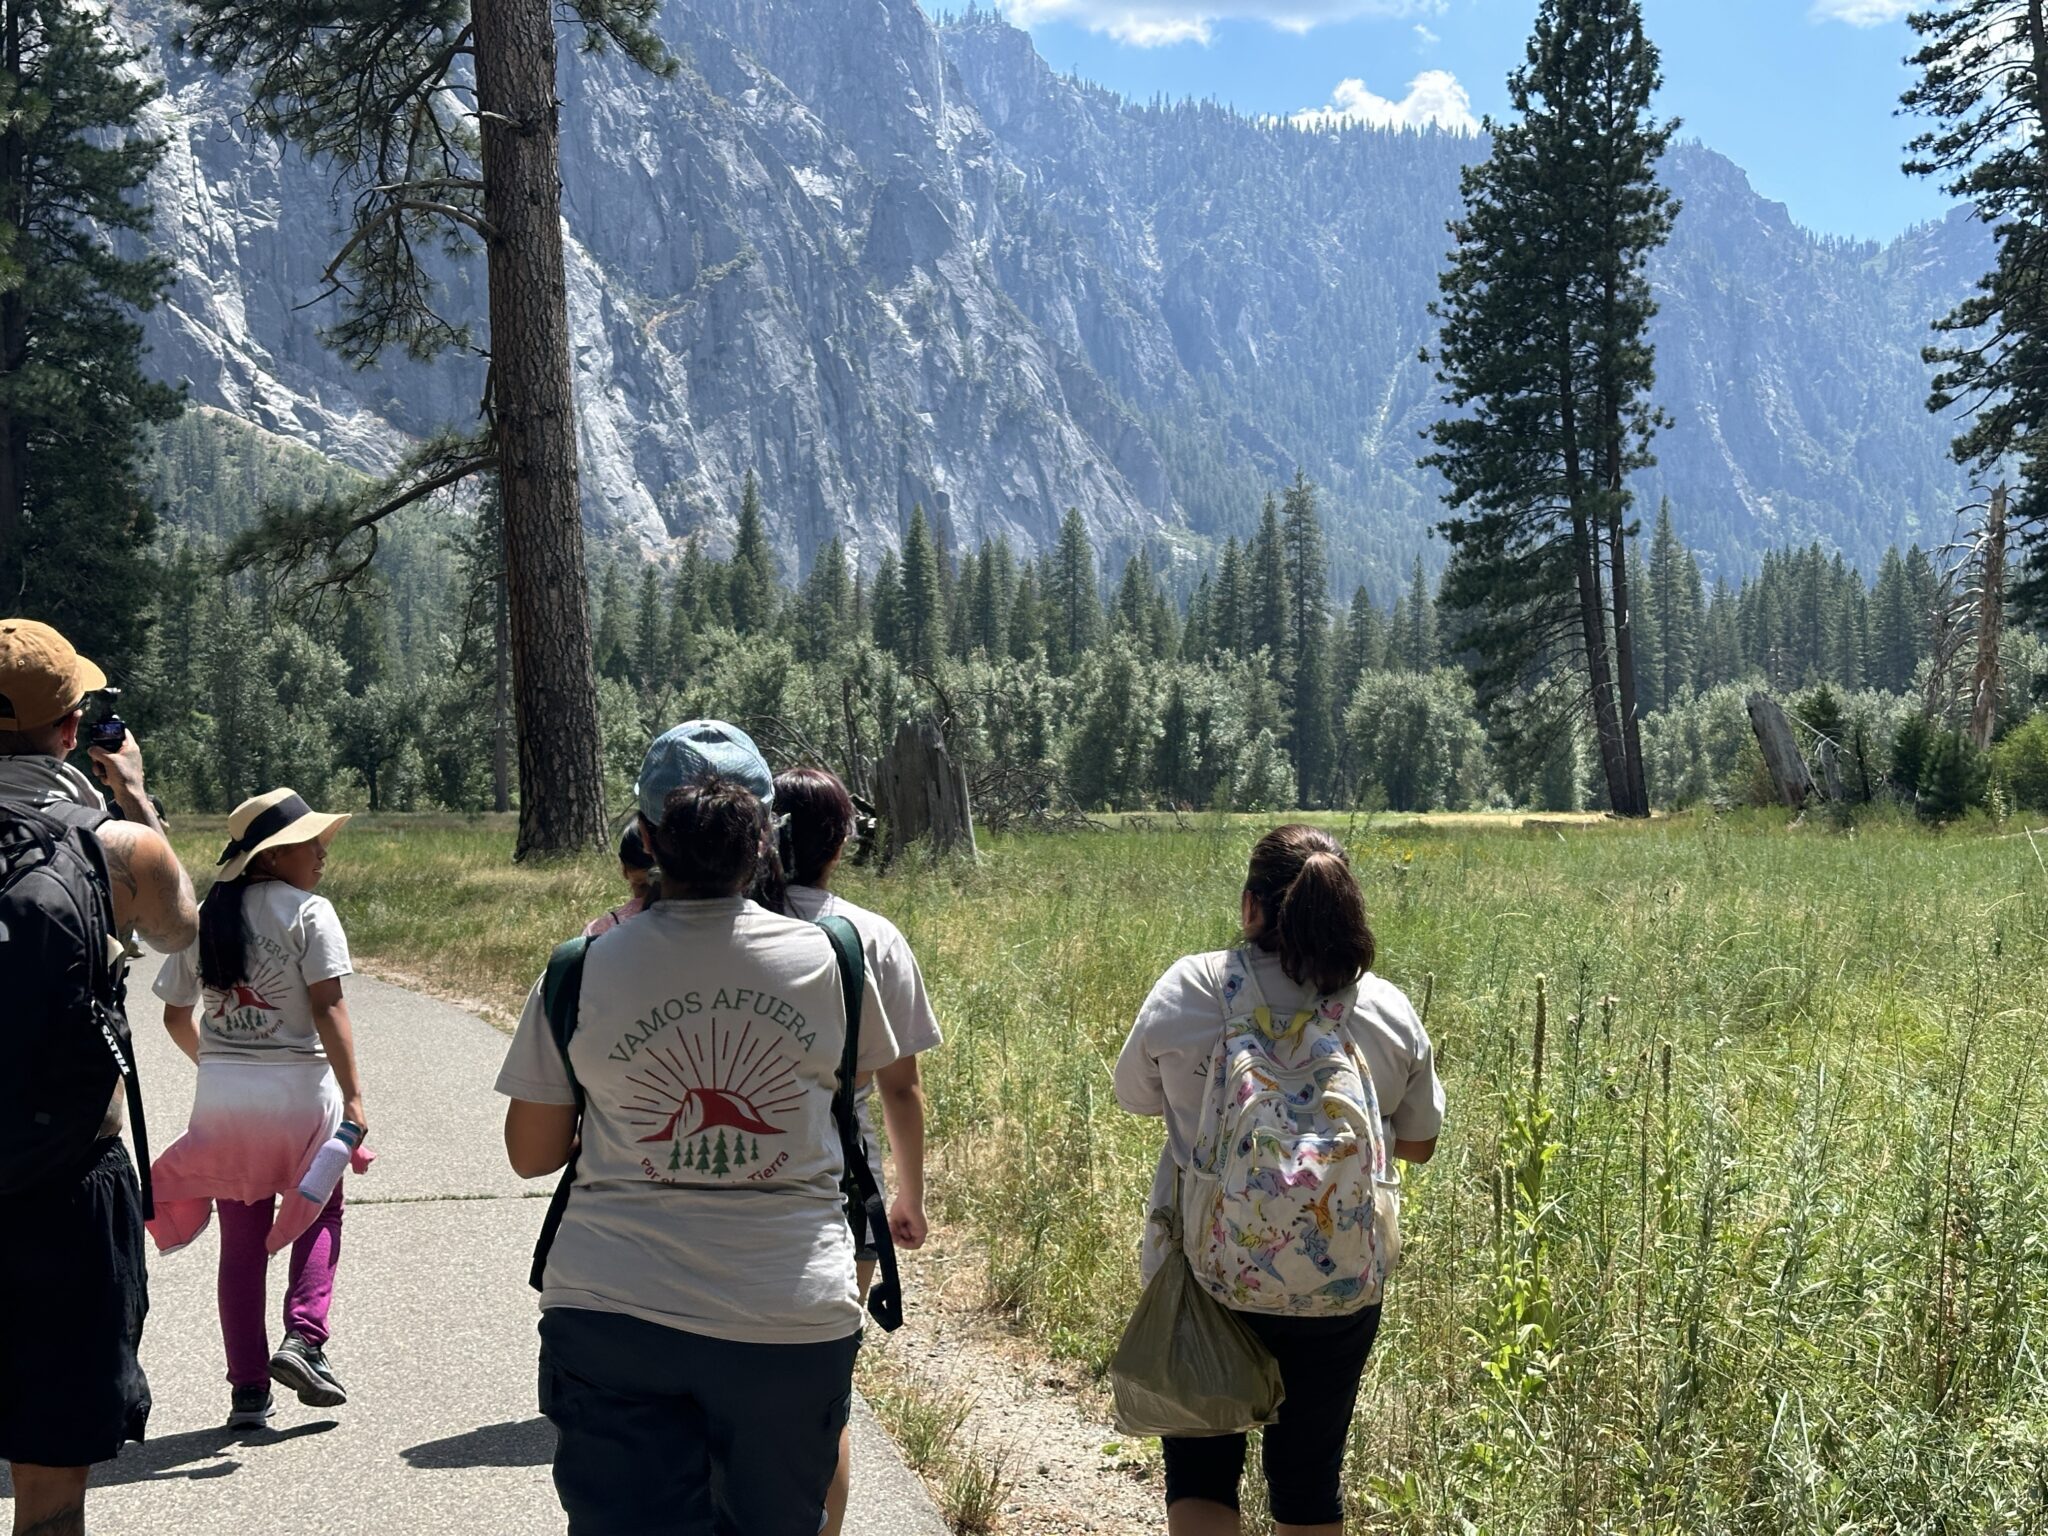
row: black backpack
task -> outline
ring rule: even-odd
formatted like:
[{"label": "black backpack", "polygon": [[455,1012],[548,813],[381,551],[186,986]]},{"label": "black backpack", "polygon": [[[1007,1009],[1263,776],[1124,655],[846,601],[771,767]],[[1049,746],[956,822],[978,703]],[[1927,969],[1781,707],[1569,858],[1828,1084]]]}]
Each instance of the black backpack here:
[{"label": "black backpack", "polygon": [[[832,1109],[842,1148],[841,1194],[857,1248],[865,1235],[878,1254],[879,1280],[866,1302],[868,1311],[887,1333],[899,1329],[904,1317],[898,1265],[878,1180],[869,1161],[855,1106],[855,1084],[866,959],[857,932],[846,918],[831,915],[816,921],[832,944],[839,971],[848,1021]],[[591,940],[580,936],[560,944],[550,957],[543,984],[544,1011],[575,1095],[579,1123],[584,1109],[584,1092],[569,1061],[568,1048],[576,1028],[584,963]],[[545,1215],[535,1249],[528,1282],[535,1291],[543,1289],[546,1261],[559,1228],[577,1171],[577,1150],[573,1148]]]},{"label": "black backpack", "polygon": [[105,813],[61,802],[36,807],[0,802],[0,1025],[0,1195],[13,1195],[83,1173],[105,1120],[115,1083],[124,1079],[146,1215],[152,1215],[145,1122],[125,1012],[125,963],[115,959],[115,919],[108,870],[94,829],[109,819]]}]

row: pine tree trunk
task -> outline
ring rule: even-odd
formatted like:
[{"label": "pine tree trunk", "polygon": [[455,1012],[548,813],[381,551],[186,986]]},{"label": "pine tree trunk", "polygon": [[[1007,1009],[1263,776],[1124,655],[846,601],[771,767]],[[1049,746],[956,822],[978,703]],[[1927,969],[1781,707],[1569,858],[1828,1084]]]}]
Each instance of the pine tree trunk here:
[{"label": "pine tree trunk", "polygon": [[1978,570],[1979,587],[1975,637],[1976,657],[1972,688],[1971,738],[1980,751],[1988,750],[1995,734],[2001,669],[2000,662],[2007,541],[2007,487],[2002,482],[1992,493],[1983,536],[1983,551]]},{"label": "pine tree trunk", "polygon": [[494,689],[492,766],[494,810],[500,813],[509,812],[512,744],[512,685],[508,605],[501,506],[498,516],[494,605],[493,658]]},{"label": "pine tree trunk", "polygon": [[[17,578],[25,577],[26,423],[0,400],[0,561],[14,565]],[[27,163],[25,136],[17,117],[0,137],[0,221],[14,235],[18,257],[29,257]],[[18,282],[0,296],[0,376],[12,380],[27,362],[27,301]],[[11,78],[21,79],[23,7],[19,0],[0,0],[0,61]],[[0,609],[14,610],[18,593],[0,593]]]},{"label": "pine tree trunk", "polygon": [[1626,762],[1616,713],[1607,639],[1607,615],[1601,587],[1599,536],[1582,514],[1573,514],[1573,534],[1582,635],[1587,653],[1587,669],[1596,736],[1609,805],[1617,814],[1626,814]]},{"label": "pine tree trunk", "polygon": [[1610,518],[1610,600],[1612,605],[1619,721],[1621,731],[1627,803],[1614,806],[1619,814],[1640,818],[1650,813],[1640,736],[1634,638],[1627,568],[1625,523],[1619,511]]},{"label": "pine tree trunk", "polygon": [[[1577,383],[1568,367],[1559,383],[1559,434],[1562,441],[1567,495],[1571,505],[1571,526],[1581,625],[1596,734],[1610,809],[1626,815],[1626,764],[1614,703],[1607,639],[1607,616],[1601,591],[1599,531],[1583,511],[1586,477],[1578,430]],[[1558,303],[1569,308],[1569,292],[1559,295]]]},{"label": "pine tree trunk", "polygon": [[604,841],[605,804],[579,498],[561,230],[554,27],[550,0],[475,0],[472,10],[488,248],[491,412],[499,448],[509,639],[514,668],[521,813],[516,857],[596,847]]}]

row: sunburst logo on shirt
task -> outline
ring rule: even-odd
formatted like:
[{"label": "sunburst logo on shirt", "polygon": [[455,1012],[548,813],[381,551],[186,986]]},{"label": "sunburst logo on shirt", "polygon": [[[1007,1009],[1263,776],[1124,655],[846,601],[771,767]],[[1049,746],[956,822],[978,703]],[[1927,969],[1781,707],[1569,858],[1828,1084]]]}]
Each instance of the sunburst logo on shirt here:
[{"label": "sunburst logo on shirt", "polygon": [[247,1043],[271,1039],[282,1022],[281,1004],[272,1000],[285,995],[290,981],[282,964],[254,943],[246,947],[248,976],[224,989],[206,988],[211,1005],[204,1013],[205,1026],[230,1043]]},{"label": "sunburst logo on shirt", "polygon": [[675,1044],[649,1050],[626,1077],[639,1091],[621,1107],[623,1117],[637,1130],[639,1143],[672,1143],[667,1171],[690,1170],[722,1178],[761,1160],[758,1137],[784,1134],[771,1117],[800,1103],[804,1091],[796,1076],[796,1062],[771,1035],[757,1034],[750,1023],[736,1029],[713,1022],[707,1028],[680,1037]]}]

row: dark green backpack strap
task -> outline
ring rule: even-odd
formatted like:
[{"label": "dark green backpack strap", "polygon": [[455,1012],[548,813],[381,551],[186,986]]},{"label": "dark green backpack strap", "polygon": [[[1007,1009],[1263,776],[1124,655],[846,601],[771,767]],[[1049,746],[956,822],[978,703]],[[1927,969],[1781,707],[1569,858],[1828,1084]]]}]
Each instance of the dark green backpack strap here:
[{"label": "dark green backpack strap", "polygon": [[893,1332],[903,1324],[903,1309],[900,1277],[880,1185],[868,1158],[857,1115],[855,1089],[866,970],[864,950],[855,927],[844,917],[826,916],[816,922],[831,942],[836,955],[844,997],[846,1027],[839,1076],[833,1098],[833,1114],[840,1134],[843,1158],[842,1191],[857,1248],[864,1233],[877,1254],[881,1278],[865,1305],[885,1332]]},{"label": "dark green backpack strap", "polygon": [[528,1282],[537,1292],[542,1289],[546,1261],[558,1231],[575,1178],[585,1099],[569,1056],[569,1046],[577,1025],[584,965],[591,940],[580,935],[561,944],[551,953],[542,982],[542,999],[547,1020],[575,1096],[578,1137],[552,1197],[535,1248]]}]

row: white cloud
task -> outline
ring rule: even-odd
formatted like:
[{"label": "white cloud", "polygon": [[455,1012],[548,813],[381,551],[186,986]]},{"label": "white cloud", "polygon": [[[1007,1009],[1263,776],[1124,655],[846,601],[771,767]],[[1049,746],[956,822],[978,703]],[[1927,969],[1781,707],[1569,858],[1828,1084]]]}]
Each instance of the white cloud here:
[{"label": "white cloud", "polygon": [[1481,125],[1472,111],[1471,96],[1450,71],[1428,69],[1410,81],[1406,97],[1396,101],[1373,93],[1359,78],[1345,79],[1335,87],[1329,105],[1296,113],[1291,120],[1298,128],[1313,129],[1362,124],[1377,127],[1416,128],[1431,125],[1457,132],[1477,134]]},{"label": "white cloud", "polygon": [[1441,42],[1441,36],[1425,25],[1418,23],[1412,29],[1420,47],[1426,49],[1434,47]]},{"label": "white cloud", "polygon": [[1152,47],[1187,42],[1210,43],[1215,23],[1231,20],[1259,20],[1286,31],[1305,33],[1319,25],[1369,16],[1398,17],[1441,14],[1449,0],[1002,0],[1010,21],[1025,28],[1046,21],[1068,21],[1136,46]]},{"label": "white cloud", "polygon": [[1875,27],[1902,19],[1912,10],[1914,0],[1813,0],[1810,16],[1814,21],[1840,21],[1859,28]]}]

